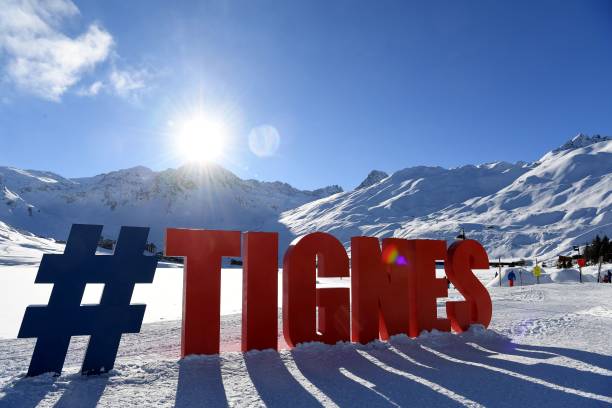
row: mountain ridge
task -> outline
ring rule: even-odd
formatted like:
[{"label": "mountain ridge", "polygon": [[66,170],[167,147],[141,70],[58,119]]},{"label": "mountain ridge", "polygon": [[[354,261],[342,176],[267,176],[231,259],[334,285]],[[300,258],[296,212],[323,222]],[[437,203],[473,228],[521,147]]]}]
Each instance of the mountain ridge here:
[{"label": "mountain ridge", "polygon": [[589,137],[579,134],[566,144],[543,155],[541,159],[532,163],[521,162],[513,163],[500,162],[477,165],[467,165],[449,169],[439,167],[419,166],[402,169],[363,190],[346,192],[305,204],[282,214],[281,220],[296,236],[317,230],[332,232],[348,247],[351,235],[371,235],[380,237],[425,238],[453,240],[463,227],[467,236],[482,241],[491,256],[515,256],[524,257],[549,256],[566,250],[598,233],[610,233],[612,219],[612,139],[599,136]]},{"label": "mountain ridge", "polygon": [[336,184],[314,190],[301,190],[281,181],[269,182],[240,178],[220,165],[198,166],[188,165],[156,172],[142,165],[87,177],[65,178],[53,172],[0,167],[0,216],[0,221],[20,230],[61,240],[66,239],[71,223],[104,224],[104,237],[115,238],[121,225],[151,226],[150,240],[162,248],[164,227],[278,231],[282,248],[297,236],[314,231],[326,231],[335,235],[348,247],[351,236],[359,235],[431,238],[452,240],[463,227],[468,237],[481,240],[492,256],[540,256],[561,251],[592,233],[607,232],[612,222],[611,207],[612,193],[612,139],[598,135],[591,137],[580,134],[558,148],[550,151],[534,162],[493,162],[447,169],[439,166],[417,166],[401,169],[389,175],[377,170],[370,172],[362,184],[353,190],[344,191]]},{"label": "mountain ridge", "polygon": [[244,180],[219,165],[196,166],[187,165],[157,172],[142,166],[118,170],[93,176],[68,179],[54,173],[34,170],[24,170],[12,167],[0,167],[0,199],[6,204],[0,207],[0,219],[13,227],[44,236],[65,240],[72,223],[93,223],[105,225],[104,235],[115,239],[120,225],[134,225],[151,226],[150,240],[160,247],[163,243],[163,228],[169,224],[179,227],[258,230],[264,228],[283,229],[275,224],[280,212],[319,198],[342,191],[341,187],[333,185],[314,190],[299,190],[284,182],[268,182],[249,179]]}]

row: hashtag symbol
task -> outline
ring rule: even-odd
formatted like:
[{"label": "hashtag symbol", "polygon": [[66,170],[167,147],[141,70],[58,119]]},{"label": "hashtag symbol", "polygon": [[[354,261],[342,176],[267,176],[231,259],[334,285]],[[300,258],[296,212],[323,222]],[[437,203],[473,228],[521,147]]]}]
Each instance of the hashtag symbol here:
[{"label": "hashtag symbol", "polygon": [[[64,254],[44,254],[34,283],[53,283],[53,288],[47,305],[35,305],[27,307],[18,336],[20,338],[37,338],[27,376],[33,376],[48,372],[61,373],[71,336],[90,335],[89,341],[81,370],[82,374],[98,374],[108,371],[113,368],[122,333],[135,333],[140,332],[146,304],[130,305],[135,283],[152,283],[157,263],[157,258],[143,255],[149,229],[140,227],[122,227],[113,256],[95,254],[102,229],[101,225],[90,225],[74,224],[71,229]],[[87,283],[105,284],[99,305],[80,305]]]}]

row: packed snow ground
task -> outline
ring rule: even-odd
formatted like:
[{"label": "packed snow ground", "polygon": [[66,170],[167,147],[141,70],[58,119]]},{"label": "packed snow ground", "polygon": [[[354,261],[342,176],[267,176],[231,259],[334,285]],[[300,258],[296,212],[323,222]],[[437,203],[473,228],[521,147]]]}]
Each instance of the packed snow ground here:
[{"label": "packed snow ground", "polygon": [[[64,371],[60,377],[45,375],[33,378],[24,378],[34,345],[34,339],[0,339],[0,406],[15,407],[51,406],[68,407],[109,406],[328,406],[605,406],[612,405],[612,285],[592,283],[551,283],[513,287],[489,285],[495,313],[488,331],[476,326],[466,334],[426,333],[415,339],[397,335],[389,342],[375,342],[367,345],[341,344],[334,346],[308,343],[290,351],[284,347],[281,351],[238,352],[240,340],[240,314],[229,314],[222,317],[222,353],[218,356],[180,358],[180,320],[158,321],[180,311],[181,270],[177,268],[160,268],[150,290],[134,296],[148,303],[148,319],[159,322],[143,324],[142,333],[124,335],[115,369],[107,375],[86,377],[78,374],[87,337],[76,337],[72,341]],[[223,273],[222,310],[228,313],[240,310],[241,269],[226,269]],[[14,313],[20,321],[26,301],[16,306],[2,300],[9,297],[13,303],[23,292],[7,278],[0,286],[3,315]],[[33,283],[34,267],[2,266],[0,277],[23,273]],[[477,272],[483,282],[495,282],[493,269]],[[444,299],[440,299],[438,313],[444,315]],[[449,298],[459,298],[458,292],[451,288]]]},{"label": "packed snow ground", "polygon": [[[46,304],[52,289],[52,284],[34,284],[38,267],[36,264],[22,266],[2,265],[3,256],[0,257],[0,310],[4,311],[0,316],[0,338],[16,338],[25,309],[30,304]],[[136,284],[131,303],[145,303],[147,307],[144,318],[144,323],[182,319],[183,270],[181,265],[160,263],[152,284]],[[242,270],[238,268],[223,268],[222,273],[221,298],[221,315],[240,314],[242,307]],[[558,270],[550,267],[540,278],[540,283],[578,283],[580,279],[579,271],[575,269]],[[536,284],[536,279],[528,269],[521,268],[504,268],[502,272],[501,286],[508,286],[507,274],[513,269],[517,277],[516,286]],[[98,304],[104,286],[100,284],[87,285],[81,304]],[[487,287],[499,286],[500,281],[495,268],[488,270],[475,271],[481,280]],[[350,286],[349,279],[318,278],[319,286]],[[596,282],[598,269],[595,265],[583,268],[582,275],[583,282]],[[278,304],[282,304],[282,269],[278,271]],[[448,296],[453,299],[462,298],[452,287]],[[612,264],[604,264],[601,269],[603,275],[608,270],[612,270]],[[444,277],[444,271],[440,269],[437,273],[438,277]]]},{"label": "packed snow ground", "polygon": [[[87,337],[74,337],[62,376],[24,377],[34,346],[34,339],[15,339],[26,305],[47,302],[51,286],[33,284],[41,252],[62,252],[62,245],[8,231],[13,235],[0,258],[0,337],[7,338],[0,341],[0,407],[67,406],[288,406],[458,406],[606,406],[612,403],[612,285],[594,283],[597,267],[583,268],[583,284],[578,283],[578,270],[547,269],[537,285],[529,270],[514,271],[520,279],[514,288],[507,288],[508,269],[502,270],[501,288],[495,269],[476,271],[480,280],[488,286],[493,299],[494,315],[489,331],[476,326],[467,334],[427,333],[416,339],[396,335],[389,343],[377,342],[367,345],[341,344],[334,346],[307,343],[289,352],[279,332],[280,352],[268,351],[240,353],[241,269],[224,269],[222,275],[222,353],[218,356],[180,358],[180,322],[182,299],[182,268],[161,262],[152,285],[137,285],[132,301],[148,303],[142,333],[124,335],[115,370],[100,377],[82,377],[79,372]],[[85,293],[83,303],[96,303],[101,287],[91,286]],[[320,280],[321,285],[349,285],[348,280]],[[457,300],[461,296],[451,287],[448,298]],[[438,299],[439,315],[444,316],[444,299]],[[603,265],[602,272],[612,269],[612,265]],[[282,284],[279,270],[279,289]]]}]

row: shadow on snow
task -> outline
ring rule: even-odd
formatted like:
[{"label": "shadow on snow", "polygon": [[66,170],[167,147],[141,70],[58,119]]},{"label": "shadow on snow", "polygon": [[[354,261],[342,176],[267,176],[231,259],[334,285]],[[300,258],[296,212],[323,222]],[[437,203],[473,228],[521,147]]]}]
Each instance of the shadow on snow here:
[{"label": "shadow on snow", "polygon": [[[591,352],[563,348],[516,344],[502,337],[473,336],[434,335],[416,339],[397,338],[388,343],[375,342],[365,346],[342,344],[336,346],[306,345],[279,353],[271,351],[251,352],[243,355],[250,390],[255,389],[259,399],[269,407],[302,407],[319,406],[327,401],[340,406],[479,406],[602,406],[612,403],[611,375],[612,357]],[[109,381],[122,374],[114,372],[101,376],[71,375],[57,378],[47,375],[31,378],[20,378],[5,386],[1,391],[0,406],[34,407],[51,392],[63,391],[55,406],[62,407],[94,407],[99,401]],[[232,355],[187,358],[178,362],[178,378],[174,404],[178,407],[204,406],[219,407],[229,406],[228,395],[238,395],[245,390],[235,389],[228,394],[222,376],[224,361]]]}]

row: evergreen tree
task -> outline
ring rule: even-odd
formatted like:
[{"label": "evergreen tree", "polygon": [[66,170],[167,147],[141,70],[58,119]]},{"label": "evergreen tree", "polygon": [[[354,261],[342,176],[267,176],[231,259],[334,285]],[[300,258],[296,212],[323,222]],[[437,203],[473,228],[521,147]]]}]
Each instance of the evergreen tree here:
[{"label": "evergreen tree", "polygon": [[602,239],[601,246],[600,256],[602,256],[604,262],[608,262],[612,261],[612,246],[606,234]]},{"label": "evergreen tree", "polygon": [[601,252],[602,240],[599,235],[596,235],[595,239],[593,240],[592,247],[593,245],[592,253],[592,257],[591,262],[594,263],[598,262],[598,259]]},{"label": "evergreen tree", "polygon": [[592,263],[593,255],[593,250],[592,245],[587,244],[584,249],[583,252],[583,256],[586,260],[588,262]]},{"label": "evergreen tree", "polygon": [[590,244],[587,244],[583,252],[583,257],[591,264],[597,264],[601,255],[603,263],[612,261],[612,244],[609,239],[607,235],[602,236],[596,235],[596,237],[592,240]]}]

